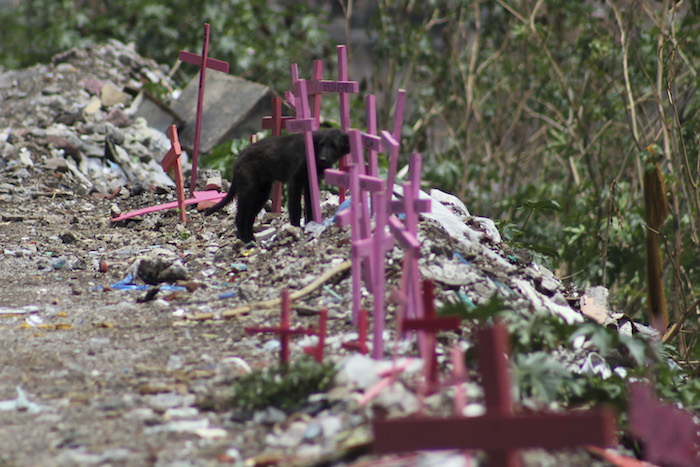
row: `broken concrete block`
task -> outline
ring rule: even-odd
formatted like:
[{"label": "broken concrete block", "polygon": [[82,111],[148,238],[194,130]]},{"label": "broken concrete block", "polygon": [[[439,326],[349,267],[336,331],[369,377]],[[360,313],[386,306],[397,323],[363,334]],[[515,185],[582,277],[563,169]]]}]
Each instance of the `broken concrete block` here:
[{"label": "broken concrete block", "polygon": [[136,97],[133,102],[127,113],[135,118],[142,117],[148,122],[148,126],[166,133],[170,124],[175,124],[179,127],[183,126],[185,120],[166,104],[150,93],[142,90]]},{"label": "broken concrete block", "polygon": [[104,107],[110,107],[119,104],[125,104],[130,100],[130,96],[119,89],[111,83],[107,83],[102,86],[101,91],[101,102]]},{"label": "broken concrete block", "polygon": [[[199,148],[200,152],[207,152],[217,145],[229,139],[248,137],[261,129],[262,116],[268,115],[272,93],[268,87],[217,71],[207,70],[206,77]],[[200,76],[196,75],[171,108],[187,122],[180,130],[180,142],[189,151],[193,149]]]}]

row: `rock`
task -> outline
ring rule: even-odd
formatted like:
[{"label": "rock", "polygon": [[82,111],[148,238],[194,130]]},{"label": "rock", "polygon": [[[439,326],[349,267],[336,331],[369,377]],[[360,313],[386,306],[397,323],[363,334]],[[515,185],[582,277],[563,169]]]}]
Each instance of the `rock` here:
[{"label": "rock", "polygon": [[[265,86],[217,71],[209,70],[206,74],[206,78],[200,139],[200,152],[207,152],[216,145],[233,138],[247,138],[261,129],[262,117],[268,114],[272,95],[271,90]],[[193,78],[173,105],[172,110],[186,121],[180,135],[181,144],[190,151],[194,142],[195,121],[199,86],[199,74]]]},{"label": "rock", "polygon": [[124,105],[128,102],[131,97],[127,94],[123,92],[114,85],[110,83],[105,83],[102,87],[100,91],[101,99],[101,105],[108,108],[119,104]]}]

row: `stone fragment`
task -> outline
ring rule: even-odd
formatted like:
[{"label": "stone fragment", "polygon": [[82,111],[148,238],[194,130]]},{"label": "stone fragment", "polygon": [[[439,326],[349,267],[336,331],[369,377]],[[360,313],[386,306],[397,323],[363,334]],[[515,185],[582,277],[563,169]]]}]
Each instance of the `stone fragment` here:
[{"label": "stone fragment", "polygon": [[130,100],[130,96],[117,88],[117,87],[110,83],[107,83],[102,86],[100,93],[101,97],[101,102],[104,107],[111,107],[120,104],[124,105]]},{"label": "stone fragment", "polygon": [[[271,90],[265,86],[213,70],[207,72],[204,97],[199,150],[206,153],[217,145],[229,139],[238,138],[246,138],[260,130],[262,117],[268,114],[272,95]],[[182,145],[190,150],[194,143],[196,113],[199,88],[199,74],[191,81],[171,108],[186,121],[179,136]]]}]

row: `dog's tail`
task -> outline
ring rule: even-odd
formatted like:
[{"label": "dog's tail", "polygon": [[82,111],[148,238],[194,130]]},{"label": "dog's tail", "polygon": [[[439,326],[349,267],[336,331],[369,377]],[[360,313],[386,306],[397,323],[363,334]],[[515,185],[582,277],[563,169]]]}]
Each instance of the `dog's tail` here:
[{"label": "dog's tail", "polygon": [[235,186],[233,182],[232,182],[231,186],[226,196],[220,200],[217,204],[209,208],[205,211],[205,215],[208,216],[218,211],[224,207],[228,204],[235,198],[236,194]]}]

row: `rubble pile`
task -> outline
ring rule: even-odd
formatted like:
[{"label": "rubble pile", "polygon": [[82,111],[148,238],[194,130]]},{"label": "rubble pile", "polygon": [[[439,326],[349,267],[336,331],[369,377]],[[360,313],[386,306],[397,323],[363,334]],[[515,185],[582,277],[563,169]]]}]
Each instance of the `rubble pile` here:
[{"label": "rubble pile", "polygon": [[[237,239],[234,221],[235,202],[216,216],[205,218],[191,206],[186,224],[181,224],[174,209],[116,223],[109,219],[116,206],[121,212],[174,199],[173,184],[157,163],[170,147],[166,136],[135,115],[134,97],[146,82],[169,86],[168,69],[138,55],[131,46],[112,41],[104,45],[73,49],[54,58],[51,64],[0,73],[0,258],[0,280],[10,284],[0,302],[0,337],[4,350],[0,358],[0,407],[9,406],[4,441],[17,446],[15,452],[0,451],[0,465],[80,465],[112,463],[134,465],[202,465],[215,461],[244,465],[286,464],[285,459],[323,459],[369,441],[368,421],[375,413],[405,415],[417,410],[415,383],[421,362],[409,366],[392,390],[383,391],[369,406],[358,405],[358,397],[381,379],[376,374],[392,362],[374,361],[343,348],[343,344],[359,337],[351,322],[351,279],[345,271],[294,303],[294,321],[301,326],[316,326],[318,311],[327,308],[329,319],[325,358],[341,367],[335,387],[328,394],[315,394],[301,412],[290,414],[272,407],[249,414],[233,413],[225,404],[239,378],[253,369],[276,365],[280,343],[274,336],[245,334],[244,327],[268,325],[279,320],[279,309],[258,307],[231,320],[219,319],[227,310],[279,297],[281,289],[299,290],[350,258],[350,233],[331,221],[340,204],[337,195],[322,190],[323,225],[291,226],[286,214],[260,213],[256,245],[253,249]],[[432,212],[421,216],[419,236],[421,243],[420,273],[436,283],[436,309],[451,302],[476,307],[499,295],[510,308],[555,314],[570,324],[586,320],[579,308],[581,293],[563,284],[552,272],[532,261],[532,255],[504,244],[492,220],[473,216],[456,197],[431,189]],[[416,356],[416,342],[397,340],[394,323],[397,301],[387,303],[388,324],[384,339],[401,358]],[[440,367],[449,366],[449,346],[457,342],[465,349],[474,345],[467,331],[442,333],[438,346]],[[396,244],[388,254],[386,278],[388,292],[400,287],[403,252]],[[469,382],[469,414],[479,413],[481,393],[478,384]],[[451,403],[443,392],[427,399],[428,410],[444,411]],[[311,336],[292,342],[293,360],[314,342]],[[583,356],[561,356],[577,372],[590,361]],[[371,310],[371,294],[364,292],[365,307]],[[423,459],[424,465],[433,465],[441,456]],[[31,411],[19,413],[20,399]]]},{"label": "rubble pile", "polygon": [[[104,45],[73,49],[54,57],[51,64],[34,66],[28,69],[7,71],[0,75],[0,90],[3,104],[0,110],[0,167],[4,177],[20,181],[29,177],[29,169],[36,167],[63,175],[63,184],[70,185],[76,193],[85,194],[92,192],[111,193],[126,183],[169,186],[173,183],[163,172],[157,161],[169,150],[169,141],[163,133],[150,128],[144,119],[132,118],[138,108],[130,106],[145,82],[170,87],[170,81],[165,71],[153,61],[139,56],[132,45],[128,46],[115,40]],[[9,186],[1,188],[6,194]]]}]

